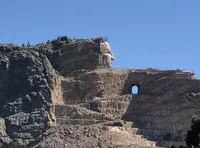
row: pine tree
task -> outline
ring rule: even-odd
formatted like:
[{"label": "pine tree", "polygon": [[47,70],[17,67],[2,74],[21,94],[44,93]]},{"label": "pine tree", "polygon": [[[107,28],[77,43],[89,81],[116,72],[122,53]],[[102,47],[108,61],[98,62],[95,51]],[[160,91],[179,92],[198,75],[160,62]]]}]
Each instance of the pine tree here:
[{"label": "pine tree", "polygon": [[193,116],[192,118],[192,122],[191,129],[187,131],[187,133],[185,139],[186,144],[188,148],[192,148],[192,147],[196,148],[200,147],[200,118],[197,116]]},{"label": "pine tree", "polygon": [[30,42],[28,41],[27,47],[30,47]]}]

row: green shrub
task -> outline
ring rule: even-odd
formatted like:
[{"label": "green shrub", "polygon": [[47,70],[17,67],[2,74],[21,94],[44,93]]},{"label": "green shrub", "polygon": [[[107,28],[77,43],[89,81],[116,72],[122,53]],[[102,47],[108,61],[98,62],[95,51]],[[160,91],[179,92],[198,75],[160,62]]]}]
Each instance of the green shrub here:
[{"label": "green shrub", "polygon": [[34,148],[43,148],[41,147],[43,146],[39,145]]},{"label": "green shrub", "polygon": [[24,145],[22,145],[17,142],[11,142],[10,147],[11,148],[26,148],[26,146]]},{"label": "green shrub", "polygon": [[171,148],[176,148],[176,146],[174,144],[169,147]]}]

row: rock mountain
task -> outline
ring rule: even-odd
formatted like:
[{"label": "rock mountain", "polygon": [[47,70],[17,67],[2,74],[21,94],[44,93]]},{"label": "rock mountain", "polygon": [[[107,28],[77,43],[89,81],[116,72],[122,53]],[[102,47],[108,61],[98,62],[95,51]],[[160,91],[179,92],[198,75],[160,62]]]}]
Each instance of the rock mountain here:
[{"label": "rock mountain", "polygon": [[[104,148],[151,147],[162,146],[167,147],[173,143],[177,145],[183,144],[184,136],[189,128],[192,115],[199,115],[200,102],[200,81],[194,77],[194,74],[188,71],[176,70],[138,69],[112,69],[112,61],[115,59],[107,40],[103,38],[89,39],[73,39],[63,36],[51,41],[34,45],[26,45],[18,46],[14,44],[0,44],[0,147],[4,148],[9,147],[9,143],[16,141],[29,147],[36,147],[40,145],[45,148],[55,147],[60,148]],[[138,87],[138,93],[132,94],[132,86]]]}]

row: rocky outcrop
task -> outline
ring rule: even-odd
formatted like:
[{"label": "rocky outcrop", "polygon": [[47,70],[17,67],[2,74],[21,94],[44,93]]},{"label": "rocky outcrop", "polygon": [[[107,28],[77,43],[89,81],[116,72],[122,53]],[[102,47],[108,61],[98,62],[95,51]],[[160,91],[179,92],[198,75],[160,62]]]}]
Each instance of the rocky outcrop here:
[{"label": "rocky outcrop", "polygon": [[[17,141],[21,143],[33,145],[42,139],[42,134],[50,127],[56,124],[55,113],[55,104],[63,104],[61,82],[59,74],[67,74],[78,69],[90,69],[102,66],[109,67],[112,62],[104,64],[101,59],[106,51],[111,52],[109,48],[104,47],[103,52],[101,46],[106,42],[103,38],[87,40],[73,40],[66,37],[60,37],[54,40],[32,46],[30,45],[20,47],[14,44],[0,44],[0,95],[1,103],[0,101],[1,133],[1,146],[6,146],[11,141]],[[59,70],[59,73],[54,70]],[[55,69],[51,66],[55,66]]]},{"label": "rocky outcrop", "polygon": [[[74,71],[82,69],[90,69],[90,70],[94,69],[98,67],[106,67],[111,68],[112,66],[112,60],[114,60],[114,57],[111,51],[110,47],[108,43],[105,39],[101,38],[96,38],[98,39],[85,40],[81,40],[69,41],[65,44],[56,49],[51,56],[51,60],[50,60],[53,66],[61,75],[65,76],[70,74]],[[53,40],[53,45],[55,44]]]},{"label": "rocky outcrop", "polygon": [[[19,46],[12,44],[0,44],[0,132],[0,147],[8,147],[9,143],[13,141],[17,141],[32,147],[40,144],[44,147],[103,147],[127,147],[164,145],[168,145],[173,142],[179,143],[183,142],[184,135],[189,128],[192,115],[194,114],[199,115],[200,87],[200,80],[196,79],[193,73],[186,71],[177,70],[137,69],[112,69],[112,61],[114,57],[107,40],[103,38],[91,39],[71,39],[67,37],[58,37],[57,39],[36,45]],[[137,86],[139,90],[137,94],[132,94],[132,87]],[[83,142],[88,140],[88,144]]]},{"label": "rocky outcrop", "polygon": [[1,128],[5,129],[5,134],[2,134],[3,137],[6,136],[8,140],[1,139],[7,143],[9,140],[17,140],[27,144],[34,142],[40,139],[41,134],[49,128],[49,124],[54,120],[49,113],[50,107],[51,109],[52,96],[50,84],[53,83],[56,76],[55,70],[53,69],[46,56],[47,55],[40,54],[39,52],[27,49],[22,49],[19,47],[0,46],[0,64],[1,68],[0,71],[1,76],[0,85],[0,114],[2,121]]}]

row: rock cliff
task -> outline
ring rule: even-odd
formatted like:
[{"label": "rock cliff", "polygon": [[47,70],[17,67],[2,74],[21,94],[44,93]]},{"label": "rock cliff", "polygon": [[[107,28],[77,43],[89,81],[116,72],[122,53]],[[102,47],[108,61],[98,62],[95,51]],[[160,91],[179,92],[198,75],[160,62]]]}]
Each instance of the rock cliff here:
[{"label": "rock cliff", "polygon": [[[0,44],[0,132],[0,147],[9,147],[9,143],[16,141],[29,147],[33,147],[39,145],[43,147],[112,147],[167,146],[171,143],[179,144],[183,144],[184,135],[190,127],[191,118],[193,114],[199,115],[200,87],[200,80],[196,79],[193,73],[187,71],[177,70],[137,69],[112,69],[112,61],[115,59],[107,40],[103,38],[89,39],[71,39],[65,36],[45,43],[41,43],[36,45],[18,46],[14,44]],[[138,87],[138,94],[132,94],[132,86]]]}]

